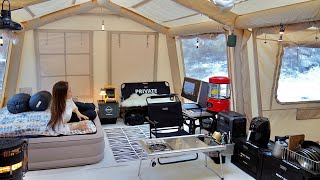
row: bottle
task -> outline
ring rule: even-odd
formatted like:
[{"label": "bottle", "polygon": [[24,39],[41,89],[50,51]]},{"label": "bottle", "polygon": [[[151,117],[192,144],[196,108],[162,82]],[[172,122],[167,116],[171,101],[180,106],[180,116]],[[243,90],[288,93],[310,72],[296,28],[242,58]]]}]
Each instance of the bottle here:
[{"label": "bottle", "polygon": [[281,158],[282,156],[283,150],[286,146],[287,148],[287,143],[285,142],[286,138],[286,136],[284,137],[280,137],[276,136],[275,139],[276,140],[272,153],[273,156],[277,158]]}]

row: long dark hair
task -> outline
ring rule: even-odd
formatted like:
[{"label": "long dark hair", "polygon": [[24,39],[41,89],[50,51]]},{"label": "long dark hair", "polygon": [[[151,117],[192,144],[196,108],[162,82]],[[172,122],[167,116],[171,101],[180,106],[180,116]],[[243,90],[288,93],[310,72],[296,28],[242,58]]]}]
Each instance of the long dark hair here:
[{"label": "long dark hair", "polygon": [[62,116],[65,110],[66,105],[66,101],[68,90],[69,87],[68,82],[63,81],[59,81],[53,86],[52,93],[51,115],[51,118],[48,124],[49,127],[53,129],[54,129],[56,125],[63,122]]}]

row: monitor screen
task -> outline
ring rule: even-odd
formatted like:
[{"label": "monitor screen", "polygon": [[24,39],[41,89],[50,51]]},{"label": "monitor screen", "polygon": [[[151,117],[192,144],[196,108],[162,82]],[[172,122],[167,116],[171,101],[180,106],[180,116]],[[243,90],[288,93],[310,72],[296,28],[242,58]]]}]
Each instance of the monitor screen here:
[{"label": "monitor screen", "polygon": [[110,89],[106,88],[106,97],[111,98],[115,98],[115,89],[111,88]]},{"label": "monitor screen", "polygon": [[186,94],[190,95],[194,95],[195,91],[194,93],[195,88],[195,84],[191,82],[186,81],[184,84],[183,88],[185,93]]}]

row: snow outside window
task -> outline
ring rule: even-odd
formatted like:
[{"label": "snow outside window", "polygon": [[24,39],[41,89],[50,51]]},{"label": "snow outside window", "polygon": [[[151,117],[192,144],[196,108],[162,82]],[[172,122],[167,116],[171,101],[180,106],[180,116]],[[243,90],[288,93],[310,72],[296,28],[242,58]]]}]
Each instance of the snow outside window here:
[{"label": "snow outside window", "polygon": [[277,100],[281,102],[300,102],[313,101],[320,100],[320,80],[319,76],[320,72],[320,48],[296,47],[286,47],[282,58],[282,62],[280,70],[280,76],[278,81],[277,96]]},{"label": "snow outside window", "polygon": [[[185,38],[186,39],[181,39],[182,43],[183,57],[184,57],[185,73],[186,77],[189,77],[209,82],[209,77],[216,76],[224,76],[228,77],[228,65],[226,47],[226,38],[224,34],[221,34],[216,37],[211,39],[205,38],[197,38],[197,37],[189,39]],[[198,43],[198,48],[196,47]]]}]

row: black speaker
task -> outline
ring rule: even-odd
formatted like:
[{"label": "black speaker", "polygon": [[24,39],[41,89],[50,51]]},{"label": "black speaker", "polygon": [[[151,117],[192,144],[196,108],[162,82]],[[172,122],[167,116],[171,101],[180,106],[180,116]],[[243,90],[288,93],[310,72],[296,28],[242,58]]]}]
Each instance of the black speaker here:
[{"label": "black speaker", "polygon": [[243,115],[233,111],[222,111],[224,112],[219,112],[217,115],[217,120],[216,131],[218,131],[222,133],[224,132],[229,133],[229,130],[231,134],[231,138],[244,137],[246,136],[246,117]]},{"label": "black speaker", "polygon": [[237,36],[233,34],[229,35],[228,34],[227,45],[229,47],[235,47],[236,46],[236,42]]}]

